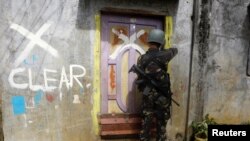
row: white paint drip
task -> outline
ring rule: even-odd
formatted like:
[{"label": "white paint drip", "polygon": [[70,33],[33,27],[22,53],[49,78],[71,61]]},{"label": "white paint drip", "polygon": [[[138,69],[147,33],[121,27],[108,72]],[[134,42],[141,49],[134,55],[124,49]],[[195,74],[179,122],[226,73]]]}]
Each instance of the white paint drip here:
[{"label": "white paint drip", "polygon": [[86,86],[86,88],[90,88],[91,86],[91,84],[89,82]]},{"label": "white paint drip", "polygon": [[28,128],[26,127],[28,127],[27,121],[27,117],[26,114],[23,114],[24,120],[24,127]]},{"label": "white paint drip", "polygon": [[61,93],[60,91],[59,96],[60,101],[62,101],[62,91]]},{"label": "white paint drip", "polygon": [[35,107],[35,101],[33,96],[32,98],[30,98],[26,104],[26,109],[34,109]]},{"label": "white paint drip", "polygon": [[28,123],[31,124],[34,122],[31,120],[29,120]]},{"label": "white paint drip", "polygon": [[55,109],[58,109],[59,107],[59,105],[55,105]]},{"label": "white paint drip", "polygon": [[80,104],[81,103],[79,97],[79,95],[74,95],[73,103],[76,104]]},{"label": "white paint drip", "polygon": [[10,27],[10,28],[15,30],[17,31],[24,36],[29,39],[30,39],[30,41],[29,43],[23,51],[23,52],[20,53],[19,57],[15,60],[14,65],[14,67],[16,67],[20,65],[23,61],[28,56],[30,52],[34,47],[36,44],[40,46],[39,47],[43,48],[44,50],[48,52],[55,57],[58,57],[58,51],[55,49],[50,45],[40,38],[45,31],[50,27],[51,23],[47,23],[42,26],[38,31],[36,34],[31,33],[31,32],[19,25],[14,23],[12,23]]}]

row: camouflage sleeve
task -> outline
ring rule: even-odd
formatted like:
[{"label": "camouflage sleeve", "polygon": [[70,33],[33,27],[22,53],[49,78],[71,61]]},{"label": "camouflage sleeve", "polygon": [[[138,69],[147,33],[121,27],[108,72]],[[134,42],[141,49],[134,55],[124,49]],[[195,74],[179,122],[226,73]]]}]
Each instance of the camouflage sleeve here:
[{"label": "camouflage sleeve", "polygon": [[168,62],[173,58],[175,57],[178,52],[178,49],[176,48],[170,48],[166,50],[165,51],[165,56],[166,62]]}]

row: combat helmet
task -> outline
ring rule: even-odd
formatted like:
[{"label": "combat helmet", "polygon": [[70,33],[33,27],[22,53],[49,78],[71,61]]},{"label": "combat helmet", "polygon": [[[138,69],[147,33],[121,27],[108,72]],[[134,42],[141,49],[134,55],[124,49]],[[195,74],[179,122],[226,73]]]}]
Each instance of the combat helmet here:
[{"label": "combat helmet", "polygon": [[159,29],[153,29],[149,32],[148,39],[147,43],[148,41],[148,43],[152,42],[159,43],[162,47],[165,43],[165,35],[163,31]]}]

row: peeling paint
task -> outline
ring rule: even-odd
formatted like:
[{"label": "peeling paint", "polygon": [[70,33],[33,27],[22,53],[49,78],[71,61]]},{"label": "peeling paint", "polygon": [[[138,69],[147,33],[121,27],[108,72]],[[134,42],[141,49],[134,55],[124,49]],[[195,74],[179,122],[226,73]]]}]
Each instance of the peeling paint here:
[{"label": "peeling paint", "polygon": [[116,86],[115,76],[115,72],[114,65],[111,65],[110,76],[110,86],[112,89],[113,91]]}]

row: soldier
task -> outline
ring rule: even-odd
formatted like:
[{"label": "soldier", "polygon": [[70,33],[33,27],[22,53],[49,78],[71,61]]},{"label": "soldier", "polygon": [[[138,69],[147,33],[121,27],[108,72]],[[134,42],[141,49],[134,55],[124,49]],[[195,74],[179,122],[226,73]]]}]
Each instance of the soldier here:
[{"label": "soldier", "polygon": [[154,29],[149,33],[148,40],[149,48],[147,52],[139,57],[137,63],[138,68],[145,72],[146,75],[154,79],[157,83],[158,89],[155,88],[150,81],[146,80],[142,76],[138,75],[136,82],[138,85],[138,89],[143,93],[142,100],[142,119],[143,117],[142,126],[142,130],[140,134],[140,141],[150,141],[150,129],[154,114],[156,118],[156,129],[157,129],[156,133],[156,137],[157,141],[166,141],[166,128],[167,122],[170,117],[171,96],[172,94],[170,88],[170,80],[169,75],[167,72],[167,65],[170,60],[176,55],[178,51],[176,48],[164,49],[165,39],[165,35],[163,31],[158,29]]}]

